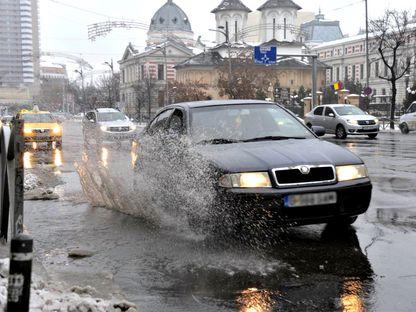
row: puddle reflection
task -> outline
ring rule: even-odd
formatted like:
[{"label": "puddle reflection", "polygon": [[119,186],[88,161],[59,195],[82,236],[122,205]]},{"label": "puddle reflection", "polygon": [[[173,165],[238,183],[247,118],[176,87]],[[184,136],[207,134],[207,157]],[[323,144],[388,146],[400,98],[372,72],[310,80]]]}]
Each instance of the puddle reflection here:
[{"label": "puddle reflection", "polygon": [[38,165],[51,165],[54,167],[58,168],[63,166],[63,154],[62,150],[58,149],[46,150],[40,150],[33,149],[25,151],[23,158],[24,160],[24,169],[31,169]]},{"label": "puddle reflection", "polygon": [[348,280],[344,282],[343,289],[344,293],[341,298],[343,308],[343,312],[360,312],[364,311],[364,304],[362,298],[362,292],[363,286],[361,280]]},{"label": "puddle reflection", "polygon": [[274,300],[273,300],[270,292],[266,290],[260,290],[256,288],[250,288],[243,291],[240,296],[237,300],[237,303],[239,307],[238,312],[269,312],[276,308]]}]

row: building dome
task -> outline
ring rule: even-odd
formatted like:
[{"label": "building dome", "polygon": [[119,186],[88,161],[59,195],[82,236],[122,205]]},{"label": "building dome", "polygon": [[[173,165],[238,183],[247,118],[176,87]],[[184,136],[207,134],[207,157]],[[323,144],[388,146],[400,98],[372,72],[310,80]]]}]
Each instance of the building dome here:
[{"label": "building dome", "polygon": [[171,0],[168,0],[154,15],[151,21],[150,27],[149,31],[169,31],[167,32],[179,31],[192,32],[192,28],[189,20],[187,16],[183,10]]},{"label": "building dome", "polygon": [[148,36],[148,45],[159,44],[165,41],[169,38],[173,38],[181,40],[187,45],[194,45],[193,33],[190,21],[185,12],[177,5],[172,0],[168,0],[154,15],[151,20]]}]

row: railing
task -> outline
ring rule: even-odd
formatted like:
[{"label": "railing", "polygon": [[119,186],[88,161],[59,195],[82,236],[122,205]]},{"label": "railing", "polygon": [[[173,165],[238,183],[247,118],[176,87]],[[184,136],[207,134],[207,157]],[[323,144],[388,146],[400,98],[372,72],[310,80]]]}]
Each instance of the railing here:
[{"label": "railing", "polygon": [[29,312],[31,278],[32,270],[33,246],[33,240],[28,236],[23,234],[24,190],[24,151],[25,147],[24,134],[24,121],[19,119],[14,119],[10,126],[0,126],[0,133],[0,240],[7,243],[9,232],[11,233],[11,243],[10,264],[8,284],[7,311],[14,311]]}]

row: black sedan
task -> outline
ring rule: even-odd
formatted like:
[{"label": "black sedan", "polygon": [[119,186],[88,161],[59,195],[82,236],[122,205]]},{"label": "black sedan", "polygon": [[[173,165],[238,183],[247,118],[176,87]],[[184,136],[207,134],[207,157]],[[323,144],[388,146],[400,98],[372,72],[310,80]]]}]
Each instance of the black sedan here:
[{"label": "black sedan", "polygon": [[[142,150],[138,163],[138,171],[153,164],[154,174],[160,182],[160,188],[167,188],[165,181],[179,172],[195,175],[201,171],[199,167],[206,166],[210,168],[209,173],[200,174],[194,184],[212,184],[215,194],[215,200],[209,204],[217,213],[216,221],[230,218],[243,219],[250,222],[254,218],[266,217],[282,225],[299,225],[325,223],[351,224],[356,220],[357,216],[366,212],[371,200],[372,186],[366,167],[360,158],[348,150],[317,138],[325,134],[325,129],[318,127],[308,128],[290,112],[281,106],[271,102],[251,100],[224,100],[173,104],[162,109],[144,131],[139,139],[139,145]],[[188,158],[199,159],[189,166]],[[181,177],[173,178],[173,183],[180,183]],[[152,150],[150,145],[159,146]],[[203,191],[196,191],[195,196]],[[148,157],[144,157],[146,149]]]}]

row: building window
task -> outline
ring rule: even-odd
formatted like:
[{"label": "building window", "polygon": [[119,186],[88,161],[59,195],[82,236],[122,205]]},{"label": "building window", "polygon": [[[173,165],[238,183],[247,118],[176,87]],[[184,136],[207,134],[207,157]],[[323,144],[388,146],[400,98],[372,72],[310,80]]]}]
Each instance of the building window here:
[{"label": "building window", "polygon": [[388,68],[385,64],[384,69],[384,77],[388,77]]},{"label": "building window", "polygon": [[165,92],[163,91],[158,91],[158,103],[159,107],[164,107],[165,101]]},{"label": "building window", "polygon": [[225,28],[226,38],[227,43],[229,40],[229,24],[227,20],[226,22]]},{"label": "building window", "polygon": [[122,80],[121,78],[123,84],[124,82],[125,84],[125,72],[124,68],[121,72]]},{"label": "building window", "polygon": [[277,38],[276,37],[276,20],[277,19],[273,18],[273,39]]},{"label": "building window", "polygon": [[336,69],[336,81],[339,81],[340,79],[340,69],[338,66]]},{"label": "building window", "polygon": [[360,78],[361,80],[364,79],[364,64],[361,64],[360,67]]},{"label": "building window", "polygon": [[348,72],[348,66],[345,66],[345,77],[344,75],[346,81],[347,80],[348,80],[349,77]]},{"label": "building window", "polygon": [[287,20],[288,19],[284,18],[284,38],[286,41],[287,37]]},{"label": "building window", "polygon": [[158,80],[165,80],[165,70],[164,65],[160,64],[158,66]]},{"label": "building window", "polygon": [[351,80],[354,81],[356,80],[356,66],[354,65],[352,65],[352,71]]},{"label": "building window", "polygon": [[145,78],[145,65],[141,65],[141,79],[144,80]]},{"label": "building window", "polygon": [[379,62],[376,62],[375,65],[375,76],[376,78],[379,77]]},{"label": "building window", "polygon": [[238,23],[239,22],[235,21],[235,42],[238,42]]}]

